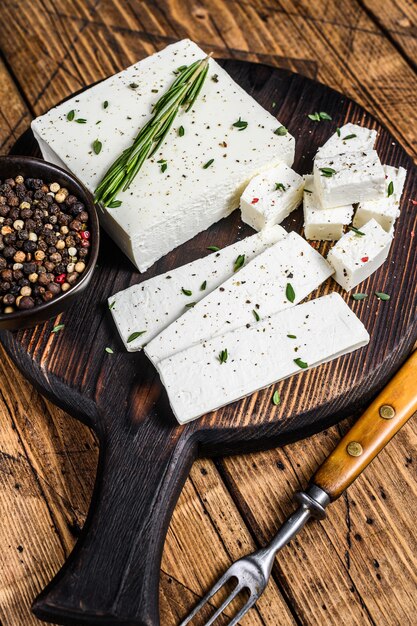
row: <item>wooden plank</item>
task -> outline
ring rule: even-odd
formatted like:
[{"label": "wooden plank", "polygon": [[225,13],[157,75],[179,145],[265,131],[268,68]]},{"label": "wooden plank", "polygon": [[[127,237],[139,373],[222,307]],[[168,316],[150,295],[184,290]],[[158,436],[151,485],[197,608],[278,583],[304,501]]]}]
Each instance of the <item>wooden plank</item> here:
[{"label": "wooden plank", "polygon": [[376,0],[361,0],[362,5],[374,22],[391,41],[403,55],[414,70],[417,68],[417,37],[416,33],[417,15],[417,3],[406,0],[393,0],[389,3]]},{"label": "wooden plank", "polygon": [[[417,609],[415,590],[417,582],[417,563],[415,559],[417,544],[413,521],[417,512],[417,501],[415,497],[417,472],[413,457],[417,435],[417,425],[411,421],[342,499],[331,506],[327,520],[322,523],[310,523],[299,538],[279,555],[274,573],[291,600],[302,623],[307,625],[340,624],[341,615],[349,617],[349,624],[383,624],[389,626],[409,622]],[[294,491],[304,486],[320,462],[337,442],[341,428],[332,430],[278,450],[242,458],[232,457],[219,462],[222,476],[234,494],[252,529],[262,541],[268,541],[294,505],[290,498]]]}]

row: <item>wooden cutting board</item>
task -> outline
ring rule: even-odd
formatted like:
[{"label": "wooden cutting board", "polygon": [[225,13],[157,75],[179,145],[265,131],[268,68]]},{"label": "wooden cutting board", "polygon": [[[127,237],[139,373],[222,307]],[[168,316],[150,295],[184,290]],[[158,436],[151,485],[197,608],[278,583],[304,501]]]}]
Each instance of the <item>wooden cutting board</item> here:
[{"label": "wooden cutting board", "polygon": [[[335,129],[350,120],[379,130],[377,149],[383,163],[407,167],[408,175],[393,246],[386,264],[360,287],[370,298],[357,303],[341,292],[367,328],[372,338],[368,347],[290,379],[186,425],[177,426],[155,370],[142,353],[126,354],[107,308],[107,297],[122,289],[207,254],[207,245],[225,246],[253,232],[241,222],[238,211],[160,260],[145,275],[140,275],[107,236],[103,236],[98,266],[89,292],[80,299],[58,320],[66,327],[56,334],[50,334],[56,319],[30,330],[13,333],[2,331],[0,338],[11,358],[41,393],[96,431],[101,449],[98,476],[88,518],[75,550],[57,576],[35,602],[34,611],[40,618],[64,624],[158,625],[158,583],[162,549],[171,514],[192,463],[197,455],[214,455],[270,447],[303,438],[358,410],[385,384],[407,356],[417,338],[417,252],[413,237],[416,225],[417,176],[412,161],[384,128],[358,105],[337,92],[307,78],[267,66],[229,60],[220,62],[238,82],[285,125],[296,138],[295,169],[301,173],[311,172],[313,154]],[[13,153],[39,155],[38,148],[29,130],[16,143]],[[302,211],[298,211],[283,222],[285,228],[302,232]],[[306,115],[320,110],[332,115],[332,122],[312,122]],[[338,288],[331,278],[313,296],[323,295]],[[372,294],[378,290],[391,294],[390,302],[381,302]],[[277,408],[270,399],[277,388],[282,402]],[[320,244],[320,252],[327,252],[328,244]],[[108,354],[104,348],[111,347],[115,354]]]}]

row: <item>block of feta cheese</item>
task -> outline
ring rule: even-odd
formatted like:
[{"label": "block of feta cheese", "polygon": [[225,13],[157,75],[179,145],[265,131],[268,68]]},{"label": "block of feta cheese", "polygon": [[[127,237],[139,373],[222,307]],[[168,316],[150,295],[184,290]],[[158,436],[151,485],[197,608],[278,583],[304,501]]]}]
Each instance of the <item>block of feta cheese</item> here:
[{"label": "block of feta cheese", "polygon": [[336,271],[332,278],[347,291],[349,291],[367,278],[383,264],[388,255],[393,237],[392,232],[388,233],[373,219],[360,228],[361,235],[351,231],[345,234],[328,253],[327,259]]},{"label": "block of feta cheese", "polygon": [[356,211],[353,224],[356,228],[360,228],[371,219],[375,219],[388,233],[391,229],[400,213],[400,202],[406,178],[406,171],[403,167],[397,168],[386,165],[383,166],[386,178],[384,191],[377,200],[364,202],[360,203]]},{"label": "block of feta cheese", "polygon": [[[240,195],[250,179],[261,171],[282,161],[291,166],[294,156],[294,138],[288,133],[282,137],[274,133],[280,123],[236,83],[214,60],[210,59],[208,77],[191,111],[180,111],[167,137],[152,158],[147,160],[127,191],[119,194],[120,207],[99,210],[102,225],[142,273],[167,253],[227,215],[239,206]],[[190,40],[182,40],[143,60],[79,94],[33,121],[32,129],[45,158],[69,169],[93,192],[109,167],[125,148],[130,146],[138,132],[152,115],[152,106],[166,91],[175,79],[175,69],[205,57],[205,52]],[[97,139],[103,145],[98,155],[94,153],[93,144]],[[248,124],[243,130],[232,125],[240,119]],[[68,121],[67,114],[74,110],[74,121]],[[76,123],[81,118],[85,123]]]},{"label": "block of feta cheese", "polygon": [[242,220],[253,228],[259,231],[274,224],[279,224],[294,210],[301,204],[304,181],[302,177],[282,162],[276,167],[268,170],[256,176],[251,180],[241,196],[240,205]]},{"label": "block of feta cheese", "polygon": [[323,146],[318,149],[316,156],[320,158],[328,157],[349,152],[359,152],[373,150],[377,135],[377,131],[351,123],[347,123],[336,131]]},{"label": "block of feta cheese", "polygon": [[362,347],[368,343],[369,336],[365,328],[338,293],[328,295],[285,310],[248,327],[244,326],[204,342],[198,343],[159,362],[157,368],[162,382],[166,389],[172,409],[177,420],[183,424],[288,377]]},{"label": "block of feta cheese", "polygon": [[334,208],[324,209],[321,208],[314,188],[314,181],[313,176],[305,176],[305,183],[303,203],[304,221],[304,233],[306,238],[310,240],[327,241],[334,241],[340,239],[344,231],[344,227],[351,223],[353,214],[353,205],[347,205]]},{"label": "block of feta cheese", "polygon": [[139,350],[187,310],[186,305],[200,300],[218,287],[234,273],[234,265],[239,256],[244,255],[247,263],[288,234],[281,226],[275,226],[269,229],[246,238],[209,255],[132,286],[110,297],[108,301],[112,316],[126,349],[131,352]]},{"label": "block of feta cheese", "polygon": [[284,308],[292,307],[307,296],[331,275],[333,270],[323,257],[296,233],[292,232],[259,255],[210,294],[170,325],[146,346],[145,351],[147,355],[154,364],[171,355],[203,340],[210,339],[223,333],[245,325],[252,325]]},{"label": "block of feta cheese", "polygon": [[314,183],[322,209],[330,208],[372,200],[376,200],[385,189],[385,173],[376,151],[370,150],[361,152],[351,152],[329,157],[316,157],[314,164]]}]

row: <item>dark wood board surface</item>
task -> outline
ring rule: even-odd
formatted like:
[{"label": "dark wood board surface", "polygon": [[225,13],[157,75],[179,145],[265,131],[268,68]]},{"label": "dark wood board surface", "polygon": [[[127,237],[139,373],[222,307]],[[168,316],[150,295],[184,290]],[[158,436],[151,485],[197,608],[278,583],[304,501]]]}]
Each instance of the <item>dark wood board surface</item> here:
[{"label": "dark wood board surface", "polygon": [[[79,612],[90,614],[92,623],[104,612],[113,625],[127,619],[132,623],[155,624],[157,619],[157,587],[161,549],[170,513],[195,455],[264,447],[302,437],[340,419],[370,397],[400,365],[416,339],[415,249],[411,235],[415,228],[415,208],[405,201],[388,263],[366,283],[366,292],[385,291],[393,297],[389,304],[371,298],[368,302],[351,304],[372,335],[369,347],[276,386],[290,401],[277,408],[272,406],[270,389],[184,427],[175,426],[157,377],[142,354],[127,355],[117,340],[106,306],[106,297],[140,278],[109,239],[104,241],[91,295],[80,300],[64,317],[65,333],[50,336],[51,324],[15,335],[5,334],[1,338],[14,361],[45,395],[80,419],[92,425],[101,440],[101,470],[88,523],[66,570],[36,604],[38,613],[59,621],[71,617],[80,623]],[[227,60],[226,69],[267,108],[272,109],[297,139],[296,169],[305,174],[311,167],[311,156],[336,127],[347,121],[358,121],[381,130],[377,147],[383,162],[410,169],[404,199],[416,196],[412,162],[384,129],[380,128],[359,106],[327,88],[303,77],[262,66]],[[226,245],[237,238],[239,218],[238,212],[167,256],[141,278],[145,278],[201,256],[210,243]],[[333,122],[316,124],[308,120],[307,113],[322,109],[333,115]],[[28,134],[16,149],[27,153],[33,149]],[[300,229],[302,223],[300,212],[283,226]],[[329,280],[319,294],[335,289]],[[103,349],[110,344],[116,352],[109,356]],[[239,236],[250,233],[240,229]]]}]

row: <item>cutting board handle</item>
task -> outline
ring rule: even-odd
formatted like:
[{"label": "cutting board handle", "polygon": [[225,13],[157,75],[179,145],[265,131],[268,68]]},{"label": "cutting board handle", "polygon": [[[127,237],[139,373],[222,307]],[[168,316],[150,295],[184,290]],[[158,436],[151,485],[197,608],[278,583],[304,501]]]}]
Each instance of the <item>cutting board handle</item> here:
[{"label": "cutting board handle", "polygon": [[148,417],[138,424],[126,423],[123,428],[115,424],[114,431],[105,433],[101,441],[99,467],[94,496],[89,515],[81,536],[72,553],[62,569],[34,602],[33,611],[39,619],[65,624],[95,624],[117,626],[159,626],[159,586],[161,557],[166,533],[172,512],[196,454],[196,446],[183,427],[174,428],[156,416]]}]

